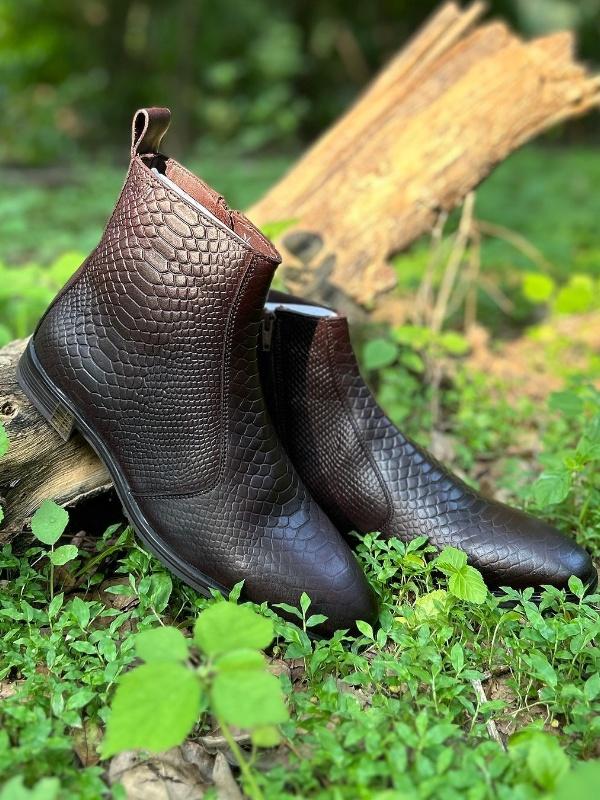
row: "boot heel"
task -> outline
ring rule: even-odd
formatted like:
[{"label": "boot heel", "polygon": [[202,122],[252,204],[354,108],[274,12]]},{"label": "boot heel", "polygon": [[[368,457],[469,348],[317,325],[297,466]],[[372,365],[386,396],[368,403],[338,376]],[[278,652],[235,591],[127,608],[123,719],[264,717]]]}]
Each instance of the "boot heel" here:
[{"label": "boot heel", "polygon": [[56,398],[49,383],[36,364],[32,355],[32,346],[31,341],[20,358],[17,368],[17,381],[25,394],[32,404],[54,429],[64,441],[68,441],[75,429],[75,420],[71,413],[60,400]]}]

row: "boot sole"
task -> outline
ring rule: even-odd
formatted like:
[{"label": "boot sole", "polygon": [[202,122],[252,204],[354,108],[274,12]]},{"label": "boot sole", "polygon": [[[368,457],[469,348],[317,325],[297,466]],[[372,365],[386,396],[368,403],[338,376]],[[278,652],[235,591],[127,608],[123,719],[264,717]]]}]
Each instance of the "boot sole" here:
[{"label": "boot sole", "polygon": [[167,547],[145,518],[133,496],[120,468],[104,444],[86,420],[65,395],[50,379],[37,359],[31,340],[18,363],[16,376],[18,384],[32,404],[64,441],[68,441],[76,431],[80,433],[107,468],[122,506],[134,532],[146,548],[171,572],[188,585],[206,597],[211,597],[211,590],[215,590],[227,597],[230,590],[201,572],[178,556],[171,548]]}]

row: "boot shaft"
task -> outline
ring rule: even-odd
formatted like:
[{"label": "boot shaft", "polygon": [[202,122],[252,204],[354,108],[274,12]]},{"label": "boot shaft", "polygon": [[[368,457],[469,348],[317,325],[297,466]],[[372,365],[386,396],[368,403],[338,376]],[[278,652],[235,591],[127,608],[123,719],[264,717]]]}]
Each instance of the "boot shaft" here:
[{"label": "boot shaft", "polygon": [[[269,242],[239,213],[229,210],[220,196],[171,159],[157,152],[167,122],[166,111],[149,109],[135,115],[131,164],[119,199],[97,248],[59,295],[39,325],[34,341],[36,355],[53,382],[69,392],[81,409],[89,408],[108,447],[122,449],[123,468],[132,488],[139,493],[206,491],[217,481],[227,454],[228,409],[253,381],[258,385],[253,345],[265,295],[280,257]],[[235,368],[241,357],[244,361],[243,376]],[[160,475],[153,466],[161,463]]]}]

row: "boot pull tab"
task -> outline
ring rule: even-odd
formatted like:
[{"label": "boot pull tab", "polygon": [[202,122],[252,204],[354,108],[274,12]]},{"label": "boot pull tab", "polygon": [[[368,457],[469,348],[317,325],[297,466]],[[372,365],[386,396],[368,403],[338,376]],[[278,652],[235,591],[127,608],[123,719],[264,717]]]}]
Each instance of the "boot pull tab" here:
[{"label": "boot pull tab", "polygon": [[141,108],[134,114],[132,125],[132,136],[131,157],[150,153],[155,155],[159,152],[161,141],[168,129],[170,123],[171,113],[169,109],[158,107]]}]

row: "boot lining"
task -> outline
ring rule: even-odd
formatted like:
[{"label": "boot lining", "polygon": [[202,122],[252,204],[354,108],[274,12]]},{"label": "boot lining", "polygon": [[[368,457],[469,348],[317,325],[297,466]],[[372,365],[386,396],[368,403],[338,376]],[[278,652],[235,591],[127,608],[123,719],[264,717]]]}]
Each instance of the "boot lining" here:
[{"label": "boot lining", "polygon": [[283,310],[305,315],[310,316],[327,318],[336,317],[337,315],[334,311],[320,306],[278,302],[265,302],[265,309],[269,312],[274,312],[278,310]]}]

